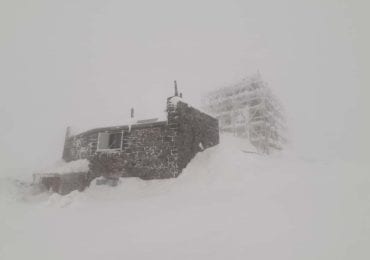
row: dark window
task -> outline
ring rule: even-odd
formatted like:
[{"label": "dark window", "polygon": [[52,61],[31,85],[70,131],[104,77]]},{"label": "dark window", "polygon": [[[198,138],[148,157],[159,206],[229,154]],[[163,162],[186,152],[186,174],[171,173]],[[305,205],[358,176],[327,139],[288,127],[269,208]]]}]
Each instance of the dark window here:
[{"label": "dark window", "polygon": [[122,136],[122,132],[109,133],[107,132],[103,132],[98,134],[98,150],[115,149],[119,149],[121,148]]},{"label": "dark window", "polygon": [[122,133],[113,133],[109,135],[109,148],[112,149],[116,149],[121,148],[121,145]]}]

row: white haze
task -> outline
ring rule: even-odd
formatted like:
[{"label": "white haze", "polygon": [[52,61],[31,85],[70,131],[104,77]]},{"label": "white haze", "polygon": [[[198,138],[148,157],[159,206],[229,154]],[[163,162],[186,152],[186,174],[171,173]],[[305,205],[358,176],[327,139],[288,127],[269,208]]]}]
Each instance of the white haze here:
[{"label": "white haze", "polygon": [[175,78],[186,99],[199,105],[200,95],[208,91],[237,81],[246,76],[259,71],[283,103],[287,114],[290,136],[290,148],[303,156],[315,159],[333,159],[364,160],[368,154],[370,125],[369,120],[369,78],[370,60],[367,10],[370,6],[367,1],[246,1],[146,1],[45,1],[18,1],[2,0],[0,7],[0,175],[30,175],[33,170],[61,157],[66,125],[83,127],[114,122],[118,124],[125,121],[129,114],[130,107],[135,107],[137,117],[150,117],[164,110],[165,98],[172,94],[172,83]]}]

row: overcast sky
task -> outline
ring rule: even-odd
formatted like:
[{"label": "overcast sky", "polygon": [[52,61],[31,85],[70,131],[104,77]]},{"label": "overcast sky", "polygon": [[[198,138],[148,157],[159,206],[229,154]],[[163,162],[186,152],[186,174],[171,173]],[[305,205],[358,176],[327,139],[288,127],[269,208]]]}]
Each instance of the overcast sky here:
[{"label": "overcast sky", "polygon": [[175,78],[186,99],[197,105],[203,93],[235,82],[258,71],[284,104],[288,118],[291,146],[304,156],[319,158],[366,158],[370,144],[369,103],[370,39],[368,31],[368,1],[290,0],[273,1],[191,0],[124,1],[70,0],[66,1],[34,0],[1,0],[0,8],[0,175],[30,174],[33,169],[61,158],[66,125],[85,127],[113,122],[120,125],[129,115],[129,109],[133,106],[139,118],[154,115],[164,110],[165,98],[173,93],[173,82]]}]

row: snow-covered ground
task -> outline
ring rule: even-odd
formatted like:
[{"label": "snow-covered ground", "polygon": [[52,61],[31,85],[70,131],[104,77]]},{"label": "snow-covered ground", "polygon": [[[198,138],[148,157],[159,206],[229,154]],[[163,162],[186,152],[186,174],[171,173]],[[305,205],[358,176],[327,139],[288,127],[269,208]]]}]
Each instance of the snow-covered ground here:
[{"label": "snow-covered ground", "polygon": [[52,173],[54,174],[58,174],[75,173],[88,172],[89,170],[89,161],[86,159],[81,159],[69,162],[65,162],[65,161],[61,159],[61,160],[56,162],[50,166],[40,170],[41,171],[37,171],[37,173],[46,174]]},{"label": "snow-covered ground", "polygon": [[269,157],[247,152],[251,150],[240,140],[224,136],[220,145],[199,153],[178,179],[147,181],[134,178],[123,179],[117,187],[91,185],[85,192],[73,192],[69,195],[45,194],[32,195],[29,186],[10,179],[0,179],[0,259],[8,260],[15,259],[64,259],[92,260],[99,259],[282,259],[370,259],[370,165],[335,161],[315,161],[297,157],[287,152],[275,154]]}]

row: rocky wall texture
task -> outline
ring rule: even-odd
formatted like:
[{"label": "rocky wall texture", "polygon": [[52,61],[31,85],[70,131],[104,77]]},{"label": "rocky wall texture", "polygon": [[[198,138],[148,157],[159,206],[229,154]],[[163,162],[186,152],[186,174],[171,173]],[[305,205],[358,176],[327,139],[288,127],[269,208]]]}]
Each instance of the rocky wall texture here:
[{"label": "rocky wall texture", "polygon": [[177,166],[177,156],[175,140],[175,132],[168,128],[166,121],[161,124],[153,124],[144,126],[133,126],[130,131],[124,130],[123,135],[122,150],[111,152],[95,152],[90,158],[90,171],[97,176],[102,175],[108,177],[139,177],[143,179],[147,179],[170,178],[176,176],[178,171]]},{"label": "rocky wall texture", "polygon": [[178,150],[178,166],[180,173],[197,153],[203,150],[218,144],[219,142],[219,135],[218,120],[190,106],[186,103],[179,101],[176,105],[176,109],[174,109],[172,117],[174,118],[174,125],[176,125],[176,130],[177,134],[176,141],[176,146]]},{"label": "rocky wall texture", "polygon": [[[195,155],[199,151],[215,145],[219,143],[218,120],[196,109],[181,101],[180,97],[173,97],[167,99],[167,121],[163,121],[143,124],[135,124],[130,127],[126,126],[102,128],[94,129],[75,136],[68,136],[67,134],[63,154],[63,160],[68,161],[87,158],[90,162],[90,169],[89,176],[94,177],[104,176],[109,178],[126,177],[139,177],[143,179],[155,179],[177,177]],[[121,148],[114,150],[97,150],[99,133],[107,133],[122,133]]]},{"label": "rocky wall texture", "polygon": [[81,172],[76,173],[60,174],[49,174],[51,175],[46,174],[40,177],[40,184],[42,189],[50,190],[51,191],[56,192],[62,195],[65,195],[75,190],[83,191],[89,184],[92,179],[90,178],[89,173]]},{"label": "rocky wall texture", "polygon": [[63,159],[67,162],[76,160],[81,159],[87,159],[95,153],[97,149],[98,135],[99,131],[88,131],[90,132],[83,133],[79,135],[70,137],[66,137],[64,146],[63,155]]}]

